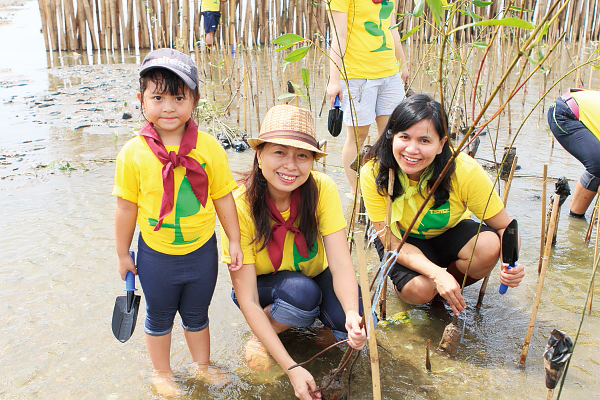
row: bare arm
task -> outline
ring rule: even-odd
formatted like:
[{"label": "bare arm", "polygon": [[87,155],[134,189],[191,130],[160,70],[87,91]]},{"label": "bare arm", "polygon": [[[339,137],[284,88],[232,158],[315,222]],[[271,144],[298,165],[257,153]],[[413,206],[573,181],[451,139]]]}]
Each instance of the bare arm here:
[{"label": "bare arm", "polygon": [[[400,36],[397,28],[393,28],[391,32],[394,40],[394,46],[396,59],[401,62],[402,69],[401,76],[402,80],[406,85],[409,81],[409,66],[403,50],[402,45],[400,41]],[[397,16],[396,12],[393,12],[390,21],[390,26],[394,26],[397,22]]]},{"label": "bare arm", "polygon": [[346,315],[346,327],[350,341],[349,344],[354,348],[359,350],[364,347],[366,340],[366,332],[364,327],[360,328],[360,323],[362,319],[359,313],[359,308],[358,283],[350,254],[346,240],[346,231],[343,229],[339,231],[323,237],[326,252],[329,265],[333,279],[334,291],[344,310]]},{"label": "bare arm", "polygon": [[240,230],[237,211],[235,203],[232,193],[228,193],[228,194],[218,199],[213,200],[214,205],[221,224],[229,240],[229,252],[231,259],[230,270],[236,270],[242,267],[243,255],[240,242],[241,238]]},{"label": "bare arm", "polygon": [[336,11],[331,11],[331,14],[329,15],[332,34],[330,49],[330,61],[329,65],[330,79],[327,88],[327,92],[330,98],[332,107],[334,103],[336,95],[342,100],[342,89],[340,69],[343,69],[342,61],[342,57],[345,53],[346,49],[347,27],[347,22],[348,14]]},{"label": "bare arm", "polygon": [[258,294],[256,279],[256,270],[254,264],[244,264],[242,268],[236,271],[229,270],[238,303],[245,318],[253,332],[271,355],[281,367],[288,375],[297,397],[306,400],[310,400],[309,388],[313,392],[317,387],[313,377],[303,367],[297,367],[291,370],[288,368],[297,363],[291,357],[283,345],[281,341],[260,304]]},{"label": "bare arm", "polygon": [[[508,264],[502,262],[502,266],[500,274],[500,282],[510,287],[515,287],[519,285],[525,274],[525,266],[519,263],[516,264],[514,268],[508,270]],[[513,219],[507,213],[504,207],[500,212],[493,217],[484,220],[485,224],[495,229],[502,240],[505,229]],[[519,239],[518,246],[521,247],[521,238],[519,233]]]},{"label": "bare arm", "polygon": [[131,271],[135,274],[138,274],[134,263],[130,256],[129,252],[135,229],[138,210],[137,204],[119,197],[117,197],[117,203],[115,217],[115,241],[118,258],[118,271],[124,281],[126,277],[127,271]]}]

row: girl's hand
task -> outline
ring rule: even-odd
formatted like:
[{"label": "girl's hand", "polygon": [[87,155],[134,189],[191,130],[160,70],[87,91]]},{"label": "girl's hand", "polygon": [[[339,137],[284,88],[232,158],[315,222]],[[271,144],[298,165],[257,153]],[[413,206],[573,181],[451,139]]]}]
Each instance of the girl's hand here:
[{"label": "girl's hand", "polygon": [[461,287],[453,276],[444,270],[442,270],[436,274],[433,280],[436,285],[437,292],[445,299],[447,300],[455,315],[458,316],[466,309],[466,303],[461,292]]},{"label": "girl's hand", "polygon": [[361,350],[364,348],[367,339],[366,334],[366,327],[360,327],[360,324],[363,318],[356,311],[351,310],[346,313],[346,322],[345,326],[348,333],[348,338],[350,339],[348,343],[351,347],[357,350]]},{"label": "girl's hand", "polygon": [[127,254],[123,256],[119,256],[118,261],[118,270],[122,280],[124,281],[126,280],[126,276],[128,271],[132,271],[136,276],[137,274],[137,269],[129,253],[129,251]]},{"label": "girl's hand", "polygon": [[231,262],[229,265],[229,271],[235,271],[239,270],[242,266],[243,260],[243,253],[241,247],[240,241],[234,242],[233,241],[229,243],[229,251]]},{"label": "girl's hand", "polygon": [[525,274],[525,266],[516,262],[514,267],[510,269],[508,268],[509,264],[505,263],[502,263],[500,275],[500,283],[504,284],[509,287],[517,287],[522,280]]},{"label": "girl's hand", "polygon": [[316,392],[317,386],[311,374],[305,369],[301,367],[297,367],[287,371],[288,376],[293,386],[296,397],[303,400],[321,399],[321,392]]},{"label": "girl's hand", "polygon": [[405,85],[409,83],[410,78],[409,69],[407,65],[405,65],[402,69],[401,73],[401,77],[402,81]]}]

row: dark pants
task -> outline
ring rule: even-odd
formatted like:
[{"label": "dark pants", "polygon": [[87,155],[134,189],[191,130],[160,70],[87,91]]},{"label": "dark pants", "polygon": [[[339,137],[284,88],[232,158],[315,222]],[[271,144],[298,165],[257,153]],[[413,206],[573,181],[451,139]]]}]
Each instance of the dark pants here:
[{"label": "dark pants", "polygon": [[573,112],[563,99],[559,97],[551,106],[548,112],[548,122],[550,129],[555,137],[562,147],[581,162],[586,169],[586,173],[583,174],[580,181],[584,188],[593,191],[597,191],[600,181],[600,141],[582,122],[578,120]]}]

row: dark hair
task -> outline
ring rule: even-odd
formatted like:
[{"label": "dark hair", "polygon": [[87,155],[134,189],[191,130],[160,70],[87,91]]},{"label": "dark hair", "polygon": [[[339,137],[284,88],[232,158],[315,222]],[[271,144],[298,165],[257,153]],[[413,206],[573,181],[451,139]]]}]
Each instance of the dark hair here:
[{"label": "dark hair", "polygon": [[195,110],[199,99],[199,90],[198,86],[194,89],[189,88],[179,76],[170,70],[163,68],[155,68],[146,72],[139,78],[141,98],[142,106],[143,104],[143,97],[150,81],[156,85],[156,89],[155,93],[162,94],[167,93],[173,96],[183,95],[187,96],[191,94]]},{"label": "dark hair", "polygon": [[[448,119],[439,102],[424,94],[416,94],[403,100],[393,111],[383,132],[377,141],[366,154],[365,160],[375,159],[375,162],[379,164],[379,170],[376,180],[377,189],[379,194],[386,196],[389,176],[388,171],[390,167],[397,174],[400,168],[394,156],[392,145],[394,135],[399,132],[405,131],[420,121],[427,119],[431,121],[441,141],[448,135],[445,123]],[[429,190],[453,155],[447,140],[443,146],[442,152],[435,157],[432,163],[433,167],[433,174],[426,184]],[[453,162],[434,193],[434,209],[444,204],[449,198],[449,193],[451,189],[451,176],[455,169],[455,163]],[[397,178],[394,182],[393,194],[391,194],[392,200],[403,193],[400,182]]]},{"label": "dark hair", "polygon": [[[268,195],[267,181],[259,167],[258,157],[255,155],[252,169],[246,175],[245,180],[246,192],[245,194],[248,201],[256,229],[256,236],[251,243],[262,243],[259,251],[265,248],[271,236],[271,226],[267,209],[267,205],[266,199]],[[316,211],[318,199],[318,188],[311,172],[306,182],[299,187],[301,199],[300,204],[300,209],[298,213],[299,224],[298,229],[304,234],[309,251],[312,250],[317,238],[318,227],[317,224]],[[265,143],[257,146],[257,150],[263,148]]]}]

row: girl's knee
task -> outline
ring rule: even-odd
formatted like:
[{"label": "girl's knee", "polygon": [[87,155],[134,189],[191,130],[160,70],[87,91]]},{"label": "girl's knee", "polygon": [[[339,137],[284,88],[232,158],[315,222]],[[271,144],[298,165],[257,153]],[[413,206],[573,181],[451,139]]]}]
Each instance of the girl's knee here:
[{"label": "girl's knee", "polygon": [[410,304],[424,304],[430,302],[435,297],[436,293],[435,284],[432,282],[422,282],[426,277],[418,277],[423,279],[415,278],[408,282],[400,291],[395,286],[395,291],[402,300]]},{"label": "girl's knee", "polygon": [[309,311],[318,307],[321,302],[321,291],[318,285],[311,278],[299,273],[297,273],[287,278],[276,287],[276,297],[289,304],[302,310]]}]

